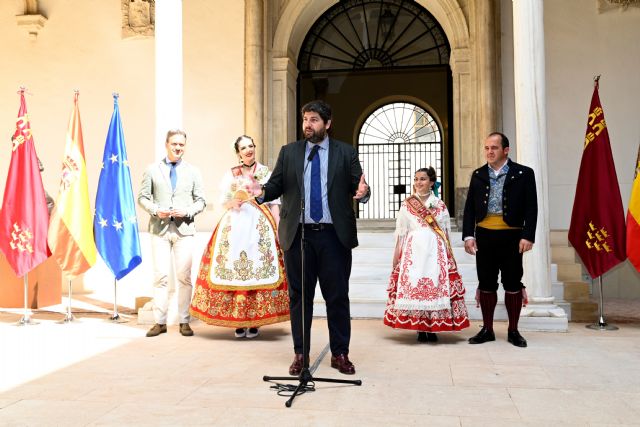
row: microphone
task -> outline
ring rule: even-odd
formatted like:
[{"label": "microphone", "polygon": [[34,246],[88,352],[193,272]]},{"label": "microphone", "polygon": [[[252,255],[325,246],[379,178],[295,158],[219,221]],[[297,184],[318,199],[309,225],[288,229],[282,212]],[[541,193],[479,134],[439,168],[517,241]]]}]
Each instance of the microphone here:
[{"label": "microphone", "polygon": [[319,150],[319,145],[314,145],[307,159],[309,163],[310,163],[317,154]]}]

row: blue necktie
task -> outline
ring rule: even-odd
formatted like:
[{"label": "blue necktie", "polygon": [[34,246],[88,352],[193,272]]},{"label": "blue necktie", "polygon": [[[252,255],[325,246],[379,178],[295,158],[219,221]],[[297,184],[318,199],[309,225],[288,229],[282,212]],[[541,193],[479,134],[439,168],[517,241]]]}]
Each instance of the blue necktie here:
[{"label": "blue necktie", "polygon": [[170,164],[170,180],[172,188],[175,191],[177,181],[177,177],[176,170],[177,163],[173,162],[171,163]]},{"label": "blue necktie", "polygon": [[318,153],[317,153],[320,147],[316,145],[313,148],[311,154],[312,158],[310,183],[310,217],[317,223],[323,218],[322,200],[321,177],[320,159]]}]

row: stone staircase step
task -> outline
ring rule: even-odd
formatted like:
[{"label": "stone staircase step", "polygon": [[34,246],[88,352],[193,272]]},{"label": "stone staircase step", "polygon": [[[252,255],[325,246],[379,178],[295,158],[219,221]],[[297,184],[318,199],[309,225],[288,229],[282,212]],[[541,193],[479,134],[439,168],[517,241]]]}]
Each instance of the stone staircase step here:
[{"label": "stone staircase step", "polygon": [[[391,272],[391,262],[390,262],[383,264],[377,264],[373,263],[369,264],[359,264],[354,263],[351,274],[351,282],[364,281],[379,281],[386,282]],[[458,270],[464,282],[478,281],[475,264],[458,264]]]},{"label": "stone staircase step", "polygon": [[393,249],[395,246],[395,238],[393,232],[378,233],[366,232],[359,232],[358,235],[359,246],[355,250],[362,248],[388,248]]},{"label": "stone staircase step", "polygon": [[389,232],[393,233],[395,229],[395,220],[369,219],[358,219],[357,222],[358,234],[365,233],[372,233]]},{"label": "stone staircase step", "polygon": [[587,301],[582,302],[579,301],[575,302],[571,302],[571,321],[578,322],[595,322],[598,317],[598,304],[593,302]]},{"label": "stone staircase step", "polygon": [[391,266],[394,249],[393,247],[378,248],[368,247],[357,247],[352,252],[352,261],[354,266],[361,264],[378,264]]},{"label": "stone staircase step", "polygon": [[572,302],[582,302],[589,301],[590,295],[589,288],[589,284],[585,282],[579,281],[568,281],[564,283],[564,300]]},{"label": "stone staircase step", "polygon": [[568,230],[550,230],[550,245],[556,247],[570,247],[570,244],[568,240]]},{"label": "stone staircase step", "polygon": [[559,264],[572,264],[576,263],[576,255],[575,251],[572,247],[556,246],[551,246],[551,262]]},{"label": "stone staircase step", "polygon": [[[387,301],[373,300],[355,300],[351,298],[351,317],[355,319],[368,318],[375,318],[382,319]],[[476,307],[475,302],[465,300],[470,320],[482,320],[482,314],[480,308]],[[494,319],[500,321],[504,321],[508,320],[506,308],[503,302],[499,301],[496,307],[495,312]],[[326,306],[324,301],[315,299],[314,302],[314,317],[326,317]],[[560,301],[555,303],[567,313],[567,317],[573,321],[572,309],[568,303]],[[577,321],[592,321],[593,317],[585,320],[574,320]]]},{"label": "stone staircase step", "polygon": [[558,280],[565,282],[570,281],[580,281],[582,276],[582,268],[581,264],[577,264],[557,264],[557,274]]},{"label": "stone staircase step", "polygon": [[[387,289],[395,241],[394,231],[395,223],[391,221],[358,220],[358,232],[359,246],[353,250],[353,264],[350,285],[351,314],[353,318],[382,318],[387,299]],[[471,320],[478,320],[482,318],[480,309],[476,307],[475,295],[478,284],[475,256],[466,254],[460,231],[451,231],[450,238],[452,247],[465,288],[465,299]],[[577,281],[581,275],[580,265],[572,265],[569,261],[574,252],[566,241],[566,232],[564,232],[565,240],[565,248],[553,249],[560,262],[551,265],[552,293],[557,303],[571,319],[572,306],[565,301],[564,287],[558,276],[578,273]],[[314,316],[326,316],[326,308],[319,286],[317,286],[314,301]],[[501,288],[498,293],[498,304],[495,317],[498,320],[508,320],[504,304],[504,293]],[[562,241],[562,233],[558,232],[553,241]]]}]

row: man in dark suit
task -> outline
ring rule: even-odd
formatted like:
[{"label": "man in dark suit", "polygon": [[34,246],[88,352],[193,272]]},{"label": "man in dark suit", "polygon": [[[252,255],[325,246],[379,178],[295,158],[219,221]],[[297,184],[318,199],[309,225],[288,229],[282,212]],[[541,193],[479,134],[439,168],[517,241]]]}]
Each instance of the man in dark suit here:
[{"label": "man in dark suit", "polygon": [[[355,149],[348,144],[329,138],[328,133],[332,119],[330,106],[322,101],[313,101],[302,107],[303,121],[302,126],[305,138],[282,147],[270,179],[261,189],[258,201],[265,202],[281,197],[281,210],[279,228],[279,240],[283,250],[290,297],[291,324],[295,356],[288,372],[292,375],[299,375],[305,365],[303,354],[308,356],[310,347],[310,333],[315,285],[318,279],[326,304],[331,352],[331,366],[344,374],[355,374],[355,368],[348,357],[351,327],[348,290],[352,259],[351,249],[358,245],[355,213],[353,209],[353,199],[365,204],[370,195]],[[302,220],[301,202],[303,195],[305,208],[304,229],[306,242],[304,271],[305,298],[302,302],[301,238]],[[302,321],[303,305],[305,330],[303,343]]]},{"label": "man in dark suit", "polygon": [[526,292],[521,281],[523,273],[522,262],[523,253],[532,249],[535,238],[537,215],[537,198],[535,178],[533,170],[508,159],[509,147],[509,140],[503,133],[495,132],[489,135],[484,142],[484,148],[487,164],[473,172],[464,210],[462,235],[466,252],[476,256],[476,260],[479,284],[476,297],[482,310],[483,326],[480,332],[469,340],[469,344],[480,344],[495,340],[493,325],[494,311],[497,303],[498,275],[499,271],[505,294],[505,304],[509,318],[508,341],[517,347],[526,347],[527,343],[517,330],[521,308],[526,299]]}]

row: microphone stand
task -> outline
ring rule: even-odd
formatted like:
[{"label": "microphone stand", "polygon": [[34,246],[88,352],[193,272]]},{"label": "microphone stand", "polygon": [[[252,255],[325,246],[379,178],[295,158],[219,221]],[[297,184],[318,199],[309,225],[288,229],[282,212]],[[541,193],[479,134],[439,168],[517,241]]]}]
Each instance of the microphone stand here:
[{"label": "microphone stand", "polygon": [[[298,395],[310,390],[314,392],[313,383],[318,382],[337,383],[341,384],[362,385],[362,380],[349,380],[313,377],[309,367],[309,351],[306,344],[308,337],[306,336],[305,297],[305,248],[306,244],[305,233],[305,203],[304,178],[308,166],[317,154],[319,146],[314,146],[309,155],[303,173],[301,197],[301,239],[300,243],[301,259],[301,284],[302,288],[301,295],[301,311],[303,354],[303,367],[298,377],[292,376],[284,376],[280,377],[268,376],[263,376],[263,382],[289,380],[291,381],[298,380],[298,384],[290,397],[285,403],[286,408],[291,407],[293,401]],[[290,390],[289,386],[276,383],[273,387],[279,390]],[[312,383],[311,387],[308,383]]]}]

